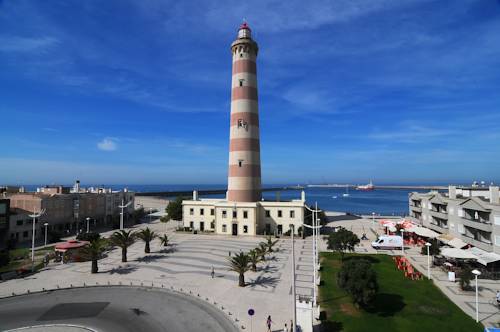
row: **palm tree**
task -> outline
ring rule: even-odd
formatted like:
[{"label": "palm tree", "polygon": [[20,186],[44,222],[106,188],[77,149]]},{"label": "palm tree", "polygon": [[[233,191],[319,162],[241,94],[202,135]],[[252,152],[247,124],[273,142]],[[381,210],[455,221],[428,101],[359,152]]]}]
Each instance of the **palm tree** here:
[{"label": "palm tree", "polygon": [[255,249],[258,253],[260,255],[261,261],[266,261],[266,257],[265,256],[267,253],[267,245],[263,242],[258,245],[260,246]]},{"label": "palm tree", "polygon": [[230,271],[238,272],[239,276],[239,281],[238,285],[243,288],[245,285],[244,273],[248,271],[250,267],[250,260],[248,255],[242,252],[240,252],[240,253],[234,256],[228,258],[230,266]]},{"label": "palm tree", "polygon": [[157,236],[157,234],[153,231],[150,230],[148,226],[146,229],[144,229],[137,233],[137,237],[144,241],[145,243],[145,247],[144,252],[146,253],[150,253],[150,242],[156,238]]},{"label": "palm tree", "polygon": [[258,271],[257,270],[257,265],[261,260],[261,255],[258,249],[260,248],[256,248],[249,251],[248,255],[251,265],[251,270],[254,272]]},{"label": "palm tree", "polygon": [[269,236],[264,243],[266,246],[269,253],[273,252],[273,248],[275,244],[279,241],[277,240],[273,241],[271,237]]},{"label": "palm tree", "polygon": [[115,231],[110,238],[112,244],[117,246],[121,248],[122,250],[122,262],[127,262],[127,248],[133,244],[134,243],[136,239],[136,235],[130,231],[121,230],[119,231]]},{"label": "palm tree", "polygon": [[161,237],[160,238],[161,244],[165,247],[167,247],[169,244],[169,240],[167,234],[165,234]]},{"label": "palm tree", "polygon": [[91,260],[92,263],[91,268],[91,273],[98,273],[98,261],[101,257],[106,248],[107,244],[105,240],[100,238],[96,238],[91,240],[89,244],[81,249],[80,252],[81,255],[84,259]]}]

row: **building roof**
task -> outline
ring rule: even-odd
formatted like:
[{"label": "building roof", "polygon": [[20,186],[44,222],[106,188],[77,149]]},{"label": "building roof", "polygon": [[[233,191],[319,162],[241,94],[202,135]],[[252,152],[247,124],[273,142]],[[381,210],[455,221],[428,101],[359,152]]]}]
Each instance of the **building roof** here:
[{"label": "building roof", "polygon": [[485,212],[489,212],[491,209],[484,205],[482,201],[476,197],[472,197],[472,198],[467,199],[463,202],[459,204],[463,207],[463,208]]}]

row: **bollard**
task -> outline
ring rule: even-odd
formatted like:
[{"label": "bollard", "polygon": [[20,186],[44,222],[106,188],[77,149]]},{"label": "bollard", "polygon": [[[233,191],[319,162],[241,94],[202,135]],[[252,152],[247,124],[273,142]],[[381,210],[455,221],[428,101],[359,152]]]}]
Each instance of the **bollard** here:
[{"label": "bollard", "polygon": [[12,292],[12,296],[15,296],[15,294],[16,293]]},{"label": "bollard", "polygon": [[165,285],[161,284],[161,288],[164,288],[164,286]]},{"label": "bollard", "polygon": [[86,287],[86,283],[84,281],[83,286],[84,287]]},{"label": "bollard", "polygon": [[27,291],[27,294],[31,293],[30,292],[29,288]]},{"label": "bollard", "polygon": [[57,285],[57,289],[61,288],[59,287],[61,286]]},{"label": "bollard", "polygon": [[74,285],[70,284],[70,288],[74,287],[72,286]]}]

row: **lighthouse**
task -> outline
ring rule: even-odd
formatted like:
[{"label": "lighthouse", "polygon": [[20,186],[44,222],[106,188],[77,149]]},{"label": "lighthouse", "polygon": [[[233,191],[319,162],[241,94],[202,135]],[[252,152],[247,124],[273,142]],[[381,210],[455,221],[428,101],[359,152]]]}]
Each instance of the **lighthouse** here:
[{"label": "lighthouse", "polygon": [[184,199],[182,203],[184,227],[196,231],[227,235],[239,236],[268,235],[273,234],[280,235],[288,233],[294,230],[296,234],[304,219],[306,202],[304,191],[299,199],[283,200],[279,198],[275,201],[262,199],[261,190],[261,171],[259,119],[256,60],[258,52],[258,45],[252,38],[252,31],[246,22],[239,27],[236,40],[231,44],[232,60],[232,75],[230,121],[230,134],[227,196],[223,198],[202,198],[195,189],[191,200]]},{"label": "lighthouse", "polygon": [[227,200],[233,202],[256,202],[261,200],[261,172],[260,149],[259,117],[256,60],[258,52],[258,45],[252,38],[250,26],[245,22],[239,28],[236,40],[231,44],[232,60],[231,110],[230,123],[230,134]]}]

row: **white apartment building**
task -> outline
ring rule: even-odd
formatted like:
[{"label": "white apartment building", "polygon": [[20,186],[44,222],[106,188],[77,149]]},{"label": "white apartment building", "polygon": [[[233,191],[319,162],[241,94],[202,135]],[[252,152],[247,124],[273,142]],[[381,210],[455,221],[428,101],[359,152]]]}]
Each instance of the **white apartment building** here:
[{"label": "white apartment building", "polygon": [[498,186],[482,187],[463,187],[449,186],[448,193],[431,192],[422,194],[414,192],[409,195],[409,206],[410,216],[414,218],[424,226],[440,233],[447,235],[450,239],[455,238],[460,240],[453,242],[473,246],[487,252],[500,254],[500,203]]}]

